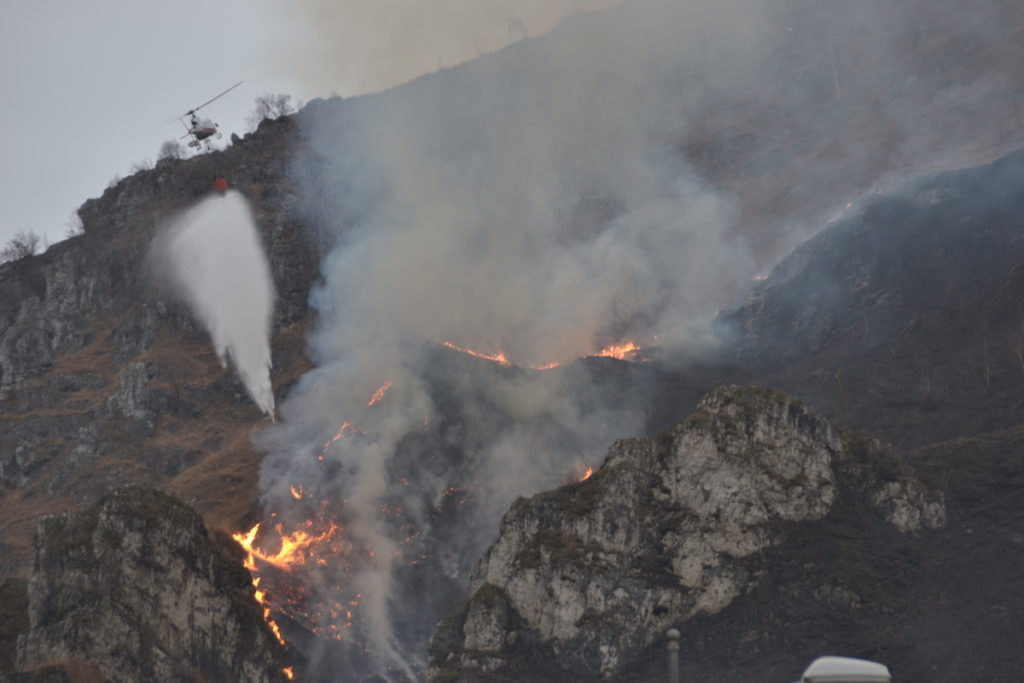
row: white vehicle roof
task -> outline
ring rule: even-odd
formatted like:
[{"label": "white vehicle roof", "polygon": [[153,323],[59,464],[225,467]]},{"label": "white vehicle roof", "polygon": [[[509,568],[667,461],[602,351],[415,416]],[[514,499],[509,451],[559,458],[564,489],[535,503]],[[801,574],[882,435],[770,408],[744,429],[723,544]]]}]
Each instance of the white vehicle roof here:
[{"label": "white vehicle roof", "polygon": [[817,659],[807,668],[801,679],[801,683],[891,683],[891,674],[885,665],[871,661],[845,657],[825,656]]}]

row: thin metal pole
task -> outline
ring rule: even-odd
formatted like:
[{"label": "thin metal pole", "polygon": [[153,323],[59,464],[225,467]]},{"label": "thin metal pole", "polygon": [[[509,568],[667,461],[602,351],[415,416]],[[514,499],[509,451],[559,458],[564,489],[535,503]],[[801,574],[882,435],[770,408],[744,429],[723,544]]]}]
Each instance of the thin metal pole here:
[{"label": "thin metal pole", "polygon": [[667,631],[667,636],[669,640],[668,646],[669,658],[669,683],[680,683],[679,664],[679,650],[680,648],[679,641],[681,634],[677,629],[673,628]]}]

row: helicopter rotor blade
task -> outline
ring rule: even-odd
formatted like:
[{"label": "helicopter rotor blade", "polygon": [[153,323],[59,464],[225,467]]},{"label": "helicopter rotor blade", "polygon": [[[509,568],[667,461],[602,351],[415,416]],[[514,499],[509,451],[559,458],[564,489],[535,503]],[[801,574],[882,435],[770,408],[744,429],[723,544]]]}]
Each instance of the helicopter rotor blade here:
[{"label": "helicopter rotor blade", "polygon": [[218,99],[243,83],[245,81],[239,81],[239,82],[230,87],[226,90],[217,95],[206,102],[192,109],[184,115],[190,115],[209,104]]}]

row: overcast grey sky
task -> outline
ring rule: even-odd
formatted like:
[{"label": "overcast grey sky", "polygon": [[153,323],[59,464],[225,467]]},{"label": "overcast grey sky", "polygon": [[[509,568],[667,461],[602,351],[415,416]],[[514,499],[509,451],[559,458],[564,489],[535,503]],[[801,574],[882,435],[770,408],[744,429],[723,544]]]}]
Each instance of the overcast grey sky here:
[{"label": "overcast grey sky", "polygon": [[243,135],[255,97],[265,93],[290,93],[296,101],[334,94],[348,96],[385,89],[424,73],[498,49],[521,36],[508,30],[508,17],[520,17],[531,35],[543,34],[571,12],[608,7],[618,0],[241,0],[153,2],[134,0],[0,0],[0,80],[4,105],[0,111],[3,148],[0,159],[0,246],[20,230],[32,230],[52,243],[65,238],[72,213],[86,199],[99,196],[114,177],[128,175],[136,162],[155,161],[160,144],[185,132],[176,117],[243,79],[244,83],[203,111],[218,123],[226,141],[232,131]]}]

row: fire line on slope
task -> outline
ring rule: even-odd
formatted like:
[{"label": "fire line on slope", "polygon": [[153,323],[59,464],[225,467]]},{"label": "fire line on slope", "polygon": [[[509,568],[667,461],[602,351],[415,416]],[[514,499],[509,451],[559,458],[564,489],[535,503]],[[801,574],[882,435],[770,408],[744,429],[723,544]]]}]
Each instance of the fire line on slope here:
[{"label": "fire line on slope", "polygon": [[[592,353],[584,354],[582,358],[606,357],[638,362],[644,362],[648,360],[645,354],[646,347],[632,341],[627,341],[622,343],[610,345]],[[503,366],[519,365],[532,370],[547,370],[562,366],[564,362],[554,361],[542,365],[514,364],[502,350],[492,354],[482,352],[466,347],[457,345],[449,341],[443,341],[441,345],[455,351],[494,362]]]}]

